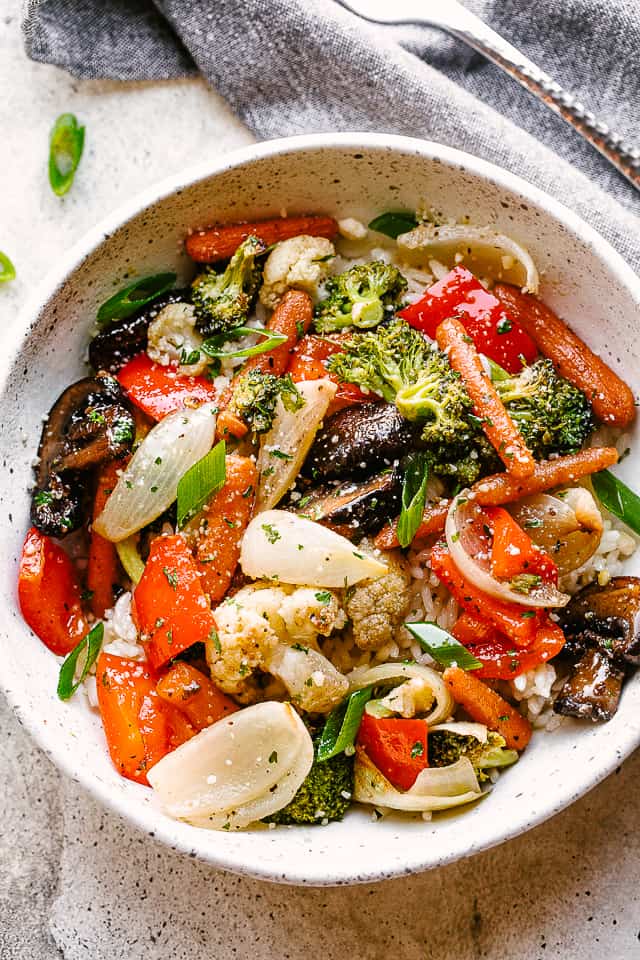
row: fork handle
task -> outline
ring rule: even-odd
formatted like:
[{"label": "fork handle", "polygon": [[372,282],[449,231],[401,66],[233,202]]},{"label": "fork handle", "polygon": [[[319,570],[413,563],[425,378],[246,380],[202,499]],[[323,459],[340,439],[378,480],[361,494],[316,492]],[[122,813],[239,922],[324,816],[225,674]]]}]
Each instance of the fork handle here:
[{"label": "fork handle", "polygon": [[607,159],[636,189],[640,190],[640,150],[624,143],[623,138],[584,107],[577,97],[565,89],[469,10],[455,3],[455,16],[444,18],[439,26],[466,43],[497,65],[542,101],[569,124]]}]

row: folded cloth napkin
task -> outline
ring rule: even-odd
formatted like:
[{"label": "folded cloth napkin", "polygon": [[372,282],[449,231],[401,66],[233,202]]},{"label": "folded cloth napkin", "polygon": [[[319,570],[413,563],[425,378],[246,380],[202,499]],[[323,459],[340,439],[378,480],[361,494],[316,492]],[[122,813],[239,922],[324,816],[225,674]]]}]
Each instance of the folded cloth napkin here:
[{"label": "folded cloth napkin", "polygon": [[[640,239],[636,215],[640,205],[638,194],[599,154],[518,84],[463,44],[438,31],[416,26],[391,27],[367,24],[331,0],[131,0],[26,0],[23,27],[27,51],[33,59],[61,66],[80,78],[165,79],[200,71],[259,138],[332,130],[376,130],[432,139],[479,155],[519,174],[567,203],[606,236],[636,269],[640,269]],[[466,0],[467,5],[599,114],[627,139],[634,141],[640,112],[640,2],[634,0],[539,0],[534,6],[518,0]]]}]

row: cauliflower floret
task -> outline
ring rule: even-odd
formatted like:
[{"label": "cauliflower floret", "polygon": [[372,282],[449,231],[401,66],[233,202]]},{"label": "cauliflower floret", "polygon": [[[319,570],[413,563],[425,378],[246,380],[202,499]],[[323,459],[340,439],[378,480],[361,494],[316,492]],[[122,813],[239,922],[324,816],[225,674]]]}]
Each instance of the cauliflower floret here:
[{"label": "cauliflower floret", "polygon": [[354,218],[349,217],[338,221],[338,228],[340,235],[347,239],[355,240],[362,239],[367,235],[368,231],[367,227],[360,221]]},{"label": "cauliflower floret", "polygon": [[292,642],[314,643],[317,635],[328,636],[335,630],[340,630],[347,624],[347,618],[339,603],[338,598],[331,591],[308,587],[302,587],[297,589],[283,600],[280,610],[280,614],[284,621],[286,630]]},{"label": "cauliflower floret", "polygon": [[287,290],[291,288],[305,291],[314,299],[318,297],[318,286],[327,277],[331,260],[335,254],[334,246],[327,238],[299,235],[277,244],[266,260],[263,272],[263,283],[259,295],[260,302],[269,308],[274,308]]},{"label": "cauliflower floret", "polygon": [[356,645],[363,650],[376,650],[393,641],[397,630],[410,608],[410,575],[396,553],[387,553],[381,558],[388,566],[388,572],[380,578],[364,581],[347,591],[345,598],[345,610],[352,623],[353,637]]},{"label": "cauliflower floret", "polygon": [[342,628],[346,623],[346,617],[334,593],[306,587],[278,586],[255,584],[244,587],[217,607],[214,613],[217,631],[206,643],[206,653],[213,680],[222,690],[246,702],[255,698],[257,688],[252,674],[258,669],[268,674],[272,657],[279,646],[288,647],[301,641],[310,647],[315,646],[318,633],[327,636],[334,630]]},{"label": "cauliflower floret", "polygon": [[[179,362],[178,373],[197,377],[207,369],[208,359],[201,349],[204,340],[195,328],[195,310],[191,304],[181,303],[171,303],[161,309],[149,326],[148,335],[147,354],[153,361],[165,366],[175,362]],[[182,360],[198,353],[197,360],[186,365]]]}]

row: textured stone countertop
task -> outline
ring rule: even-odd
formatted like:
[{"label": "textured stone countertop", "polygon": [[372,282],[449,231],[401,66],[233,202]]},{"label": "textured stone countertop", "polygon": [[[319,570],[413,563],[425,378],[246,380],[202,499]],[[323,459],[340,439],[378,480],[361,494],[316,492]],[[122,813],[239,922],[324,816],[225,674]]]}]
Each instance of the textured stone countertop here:
[{"label": "textured stone countertop", "polygon": [[[637,797],[640,790],[640,753],[586,797],[548,823],[503,846],[473,858],[421,876],[349,889],[306,889],[277,886],[220,873],[160,847],[108,813],[56,772],[20,727],[0,697],[3,734],[0,740],[0,959],[41,960],[88,958],[95,960],[187,960],[239,958],[293,960],[372,960],[392,956],[402,960],[490,958],[494,960],[623,960],[640,956],[640,850]],[[124,85],[76,81],[55,69],[29,64],[19,47],[18,0],[0,0],[0,171],[0,248],[13,256],[19,279],[0,291],[0,334],[5,337],[33,282],[63,250],[131,193],[203,156],[250,142],[251,136],[200,82]],[[81,169],[70,195],[61,201],[50,192],[46,178],[47,133],[54,117],[70,109],[87,125],[87,144]]]}]

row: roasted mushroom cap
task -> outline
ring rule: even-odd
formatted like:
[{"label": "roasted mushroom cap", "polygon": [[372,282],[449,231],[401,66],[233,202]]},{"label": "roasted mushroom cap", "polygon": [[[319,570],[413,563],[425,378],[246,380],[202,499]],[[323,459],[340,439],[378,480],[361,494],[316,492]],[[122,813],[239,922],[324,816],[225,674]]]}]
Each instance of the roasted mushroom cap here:
[{"label": "roasted mushroom cap", "polygon": [[360,482],[349,481],[336,485],[328,483],[307,491],[304,497],[296,503],[290,503],[289,508],[332,529],[356,543],[366,535],[378,532],[385,523],[399,511],[402,480],[398,470],[389,470],[368,480]]},{"label": "roasted mushroom cap", "polygon": [[391,467],[413,447],[420,433],[419,426],[404,419],[393,404],[381,403],[373,403],[345,408],[329,418],[318,433],[304,464],[303,473],[314,480],[344,479],[352,477],[366,477],[381,469]]},{"label": "roasted mushroom cap", "polygon": [[561,623],[567,639],[563,654],[573,660],[571,672],[554,705],[555,713],[597,720],[608,720],[616,713],[626,665],[640,665],[640,579],[635,577],[614,577],[604,586],[591,584],[575,595],[561,614]]},{"label": "roasted mushroom cap", "polygon": [[179,289],[167,293],[128,317],[112,323],[94,337],[89,346],[89,359],[92,367],[97,371],[102,370],[116,372],[135,356],[146,348],[149,325],[162,309],[169,304],[179,302],[190,302],[190,291],[186,289]]},{"label": "roasted mushroom cap", "polygon": [[86,378],[68,387],[53,406],[44,425],[38,453],[39,459],[36,471],[36,487],[32,496],[31,518],[34,525],[48,535],[62,537],[81,526],[85,517],[84,503],[89,469],[121,456],[131,448],[135,434],[135,421],[119,384],[113,377],[106,374],[93,378]]}]

